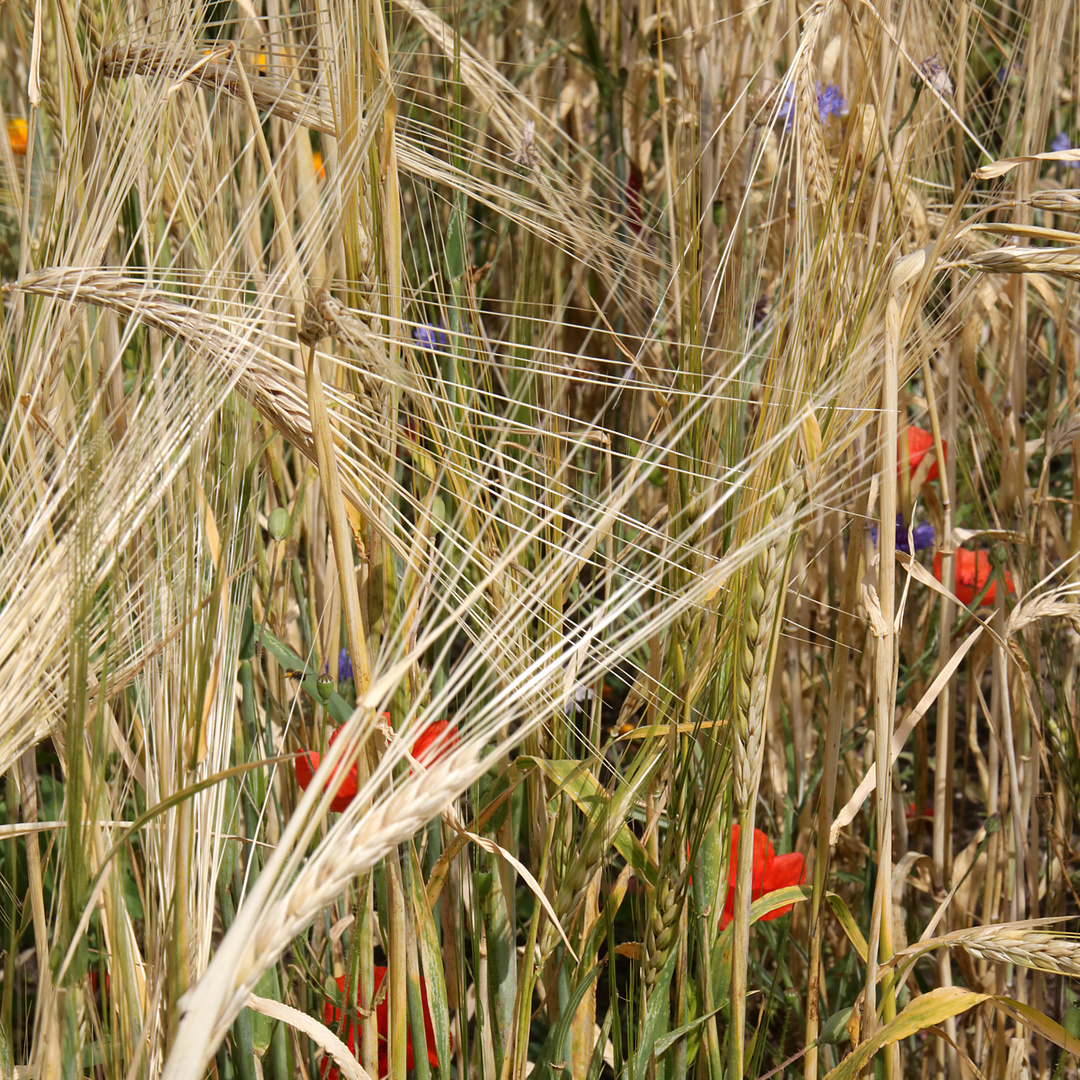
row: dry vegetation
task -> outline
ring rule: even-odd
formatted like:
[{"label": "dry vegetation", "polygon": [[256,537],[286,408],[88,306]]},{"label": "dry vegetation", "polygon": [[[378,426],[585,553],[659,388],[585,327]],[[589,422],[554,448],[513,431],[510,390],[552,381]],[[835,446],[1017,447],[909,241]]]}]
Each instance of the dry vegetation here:
[{"label": "dry vegetation", "polygon": [[331,1076],[673,1080],[680,1077],[1076,1077],[1080,1052],[1080,945],[1059,917],[1080,915],[1075,837],[1080,784],[1080,384],[1077,379],[1080,9],[1072,0],[761,3],[425,5],[424,0],[242,0],[0,6],[0,275],[4,279],[0,405],[1,1076],[249,1080]]}]

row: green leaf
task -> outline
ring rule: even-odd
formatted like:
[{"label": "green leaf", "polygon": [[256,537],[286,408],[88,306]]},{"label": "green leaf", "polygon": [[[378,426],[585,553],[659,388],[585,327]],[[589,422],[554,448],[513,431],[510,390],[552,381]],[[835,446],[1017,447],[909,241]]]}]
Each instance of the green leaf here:
[{"label": "green leaf", "polygon": [[556,1053],[561,1054],[570,1032],[570,1028],[577,1009],[604,964],[596,963],[578,983],[570,994],[557,1023],[549,1032],[532,1073],[539,1080],[544,1077],[553,1075],[551,1060]]},{"label": "green leaf", "polygon": [[423,876],[414,844],[410,842],[408,849],[412,872],[406,876],[417,929],[428,1000],[428,1005],[435,1037],[440,1077],[450,1076],[451,1054],[450,1046],[451,1030],[448,1001],[439,935],[423,884]]},{"label": "green leaf", "polygon": [[[712,983],[713,1000],[724,1002],[727,998],[731,975],[731,958],[734,924],[730,923],[720,934],[714,945],[710,965]],[[813,893],[809,886],[790,886],[769,893],[752,903],[750,910],[750,921],[751,925],[776,908],[810,899]]]},{"label": "green leaf", "polygon": [[1080,1038],[1068,1031],[1064,1027],[1031,1006],[1011,998],[994,996],[991,1000],[994,1006],[1014,1019],[1055,1043],[1072,1055],[1080,1056]]},{"label": "green leaf", "polygon": [[839,895],[830,892],[826,894],[826,900],[865,965],[868,954],[868,945],[850,910],[843,899]]},{"label": "green leaf", "polygon": [[[518,759],[518,764],[527,763],[534,765],[562,787],[592,822],[599,821],[601,815],[618,813],[612,810],[612,801],[591,772],[575,760],[548,760],[527,757]],[[654,887],[656,883],[656,870],[641,842],[623,822],[614,831],[610,842],[617,852],[633,869],[638,878]]]},{"label": "green leaf", "polygon": [[601,48],[599,38],[588,5],[582,0],[579,10],[583,51],[575,54],[588,68],[593,75],[605,106],[616,83],[612,76]]},{"label": "green leaf", "polygon": [[873,1037],[862,1043],[826,1076],[825,1080],[855,1080],[863,1069],[882,1048],[940,1023],[992,998],[992,995],[975,993],[959,987],[939,987],[909,1003],[895,1019],[878,1030]]},{"label": "green leaf", "polygon": [[690,1033],[706,1022],[710,1017],[720,1012],[724,1006],[720,1006],[712,1012],[698,1018],[670,1032],[655,1043],[653,1051],[654,1057],[660,1057],[679,1039]]}]

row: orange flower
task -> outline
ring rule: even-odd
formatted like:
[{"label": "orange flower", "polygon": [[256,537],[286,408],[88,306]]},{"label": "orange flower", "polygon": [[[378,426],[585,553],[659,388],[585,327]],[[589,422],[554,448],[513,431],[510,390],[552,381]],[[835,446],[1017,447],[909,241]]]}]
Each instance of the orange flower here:
[{"label": "orange flower", "polygon": [[[908,453],[908,461],[910,473],[914,474],[922,460],[928,453],[934,455],[934,443],[932,434],[922,429],[910,426],[906,430]],[[898,477],[902,472],[902,463],[904,455],[904,432],[898,438]],[[935,479],[939,476],[937,460],[931,464],[926,477],[927,482]],[[943,452],[947,452],[948,443],[943,441]]]},{"label": "orange flower", "polygon": [[[376,1007],[376,1022],[379,1035],[378,1064],[380,1078],[389,1075],[387,1034],[388,1026],[388,1008],[386,994],[379,1000],[381,987],[387,973],[387,967],[375,965],[374,970],[374,998],[378,1003]],[[433,1068],[438,1067],[438,1058],[435,1047],[435,1035],[429,1009],[425,980],[421,978],[420,983],[428,1061]],[[324,1005],[325,1024],[335,1030],[340,1028],[343,1013],[328,1000]],[[358,1012],[355,1017],[350,1017],[349,1028],[346,1040],[349,1049],[355,1056],[360,1018]],[[323,1075],[326,1080],[338,1080],[339,1073],[337,1068],[329,1066],[329,1058],[323,1063]],[[415,1066],[411,1034],[407,1038],[406,1067],[411,1071]],[[346,992],[345,979],[344,974],[335,980],[343,996]]]},{"label": "orange flower", "polygon": [[326,180],[326,171],[321,152],[319,151],[313,151],[313,165],[316,180],[321,183]]},{"label": "orange flower", "polygon": [[[970,605],[989,579],[991,574],[991,567],[988,554],[984,551],[973,552],[960,548],[954,554],[955,577],[954,592],[962,604]],[[994,603],[996,591],[996,582],[991,584],[980,602],[981,606]],[[942,568],[942,555],[939,551],[935,556],[933,567],[934,576],[941,582]],[[1006,569],[1004,577],[1007,589],[1010,593],[1014,591],[1011,575]]]},{"label": "orange flower", "polygon": [[[798,852],[777,856],[766,834],[755,828],[754,833],[752,882],[751,896],[753,901],[782,888],[802,884],[805,878],[805,858]],[[733,920],[740,826],[734,824],[731,831],[731,853],[729,875],[729,887],[720,921],[721,931]],[[775,909],[763,916],[763,920],[775,919],[789,912],[793,905],[789,904]]]},{"label": "orange flower", "polygon": [[26,156],[28,142],[28,125],[26,120],[22,118],[15,118],[8,121],[7,130],[12,153],[19,156]]}]

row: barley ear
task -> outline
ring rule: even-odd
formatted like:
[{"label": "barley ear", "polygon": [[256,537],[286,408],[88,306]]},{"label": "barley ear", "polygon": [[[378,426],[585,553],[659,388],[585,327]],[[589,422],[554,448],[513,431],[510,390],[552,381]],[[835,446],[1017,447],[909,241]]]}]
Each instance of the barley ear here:
[{"label": "barley ear", "polygon": [[746,570],[746,608],[735,676],[734,797],[740,828],[738,853],[731,851],[736,871],[733,968],[731,988],[732,1022],[730,1045],[730,1075],[742,1077],[744,1065],[743,1035],[745,1027],[747,958],[749,946],[749,911],[753,866],[753,810],[759,786],[764,750],[765,718],[770,669],[782,595],[796,531],[795,522],[802,485],[792,468],[783,484],[772,496],[770,519],[766,524],[767,546]]}]

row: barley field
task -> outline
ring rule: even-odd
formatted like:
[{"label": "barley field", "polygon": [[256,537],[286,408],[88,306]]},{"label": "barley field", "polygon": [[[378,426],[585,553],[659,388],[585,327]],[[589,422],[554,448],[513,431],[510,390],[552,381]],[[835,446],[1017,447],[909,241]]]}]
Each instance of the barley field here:
[{"label": "barley field", "polygon": [[1080,1077],[1080,686],[1080,230],[1080,3],[978,0],[624,0],[288,0],[12,0],[0,12],[0,1080],[380,1080],[706,1080]]}]

